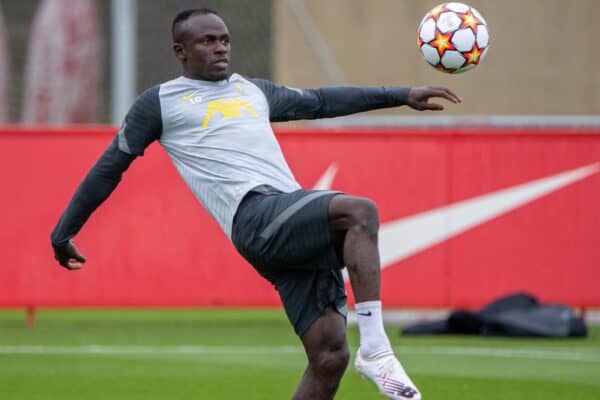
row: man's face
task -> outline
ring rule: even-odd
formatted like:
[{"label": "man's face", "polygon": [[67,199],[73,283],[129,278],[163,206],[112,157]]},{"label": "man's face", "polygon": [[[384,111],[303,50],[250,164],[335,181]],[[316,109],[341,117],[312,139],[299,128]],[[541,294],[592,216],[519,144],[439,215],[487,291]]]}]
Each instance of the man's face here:
[{"label": "man's face", "polygon": [[195,79],[214,81],[226,79],[229,62],[230,50],[230,37],[226,24],[215,14],[194,15],[182,24],[182,28],[184,33],[182,43],[174,43],[173,47],[177,58],[182,62],[185,76]]}]

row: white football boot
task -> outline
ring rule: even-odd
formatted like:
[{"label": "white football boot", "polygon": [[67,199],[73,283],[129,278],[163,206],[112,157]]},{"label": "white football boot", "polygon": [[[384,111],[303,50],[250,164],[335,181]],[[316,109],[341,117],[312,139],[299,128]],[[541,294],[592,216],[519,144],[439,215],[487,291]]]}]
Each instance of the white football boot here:
[{"label": "white football boot", "polygon": [[404,369],[393,353],[388,355],[371,360],[362,358],[359,350],[356,355],[355,362],[355,370],[362,376],[374,382],[381,394],[390,399],[397,400],[421,400],[421,394],[406,373]]}]

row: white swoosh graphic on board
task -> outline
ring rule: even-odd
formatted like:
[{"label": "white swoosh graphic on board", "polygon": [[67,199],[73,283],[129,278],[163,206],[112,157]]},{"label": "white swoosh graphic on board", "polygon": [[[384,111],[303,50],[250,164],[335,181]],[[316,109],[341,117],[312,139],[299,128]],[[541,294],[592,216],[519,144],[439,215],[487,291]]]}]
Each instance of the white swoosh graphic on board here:
[{"label": "white swoosh graphic on board", "polygon": [[[592,175],[600,171],[600,162],[592,164],[514,186],[465,200],[410,216],[397,219],[382,224],[379,233],[379,249],[382,269],[438,244],[499,216]],[[325,189],[330,188],[338,168],[336,164],[332,164],[325,172],[314,188]]]}]

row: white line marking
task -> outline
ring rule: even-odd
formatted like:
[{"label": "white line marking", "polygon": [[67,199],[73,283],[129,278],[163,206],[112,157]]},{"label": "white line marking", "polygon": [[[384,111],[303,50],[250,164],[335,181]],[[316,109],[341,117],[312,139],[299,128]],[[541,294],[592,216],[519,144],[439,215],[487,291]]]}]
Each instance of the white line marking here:
[{"label": "white line marking", "polygon": [[553,360],[583,362],[600,363],[600,353],[591,351],[549,350],[527,348],[515,349],[505,349],[478,347],[440,347],[436,346],[429,348],[424,348],[404,346],[395,346],[396,354],[430,355],[441,356],[439,355],[458,356],[493,357],[502,358],[516,358],[542,360]]},{"label": "white line marking", "polygon": [[88,345],[86,346],[0,346],[0,354],[56,354],[91,355],[95,354],[106,355],[185,355],[203,354],[228,355],[277,354],[302,354],[302,349],[294,346],[280,346],[276,347],[264,346],[202,346],[192,345],[170,346],[126,346]]},{"label": "white line marking", "polygon": [[[0,354],[21,355],[114,355],[118,356],[129,355],[137,356],[152,355],[163,355],[167,356],[182,355],[302,355],[305,354],[300,346],[202,346],[192,345],[170,346],[129,346],[109,345],[65,346],[43,346],[17,345],[15,346],[0,346]],[[429,347],[408,346],[395,346],[395,350],[398,355],[468,356],[475,357],[515,358],[541,360],[552,360],[596,363],[600,363],[600,352],[589,349],[568,349],[553,350],[529,348],[509,349],[503,349],[484,347],[436,346]]]}]

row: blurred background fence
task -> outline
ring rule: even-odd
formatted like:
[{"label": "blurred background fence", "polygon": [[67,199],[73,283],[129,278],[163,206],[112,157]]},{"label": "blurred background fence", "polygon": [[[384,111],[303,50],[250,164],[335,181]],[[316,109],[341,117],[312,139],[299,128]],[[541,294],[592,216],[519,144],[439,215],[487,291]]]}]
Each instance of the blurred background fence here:
[{"label": "blurred background fence", "polygon": [[[8,51],[2,61],[10,65],[9,77],[4,75],[8,87],[5,102],[6,115],[0,122],[52,122],[52,117],[48,116],[43,120],[31,121],[31,115],[23,111],[24,103],[29,94],[26,90],[32,79],[27,79],[27,67],[33,68],[30,77],[37,75],[47,61],[33,59],[32,47],[53,41],[52,53],[64,47],[66,54],[62,60],[67,60],[70,53],[93,46],[97,47],[97,55],[91,55],[97,62],[98,75],[93,87],[86,86],[86,101],[97,103],[97,109],[85,117],[61,119],[61,122],[90,122],[99,123],[111,121],[111,80],[117,78],[112,75],[111,65],[114,60],[114,46],[110,36],[114,31],[111,21],[114,3],[127,2],[134,4],[135,42],[134,54],[135,66],[135,82],[126,82],[133,85],[136,94],[151,86],[179,75],[180,68],[171,51],[170,25],[175,15],[183,9],[205,6],[213,8],[223,16],[235,38],[234,52],[231,69],[248,75],[272,78],[273,43],[272,38],[272,0],[239,1],[235,0],[209,1],[174,0],[140,1],[120,0],[112,1],[78,0],[9,0],[0,3],[5,23],[5,42],[0,29],[0,43],[7,46]],[[71,70],[58,67],[52,70],[52,79],[59,79],[61,75],[69,79],[69,86],[44,93],[43,102],[60,102],[60,97],[65,96],[65,90],[75,90],[85,84],[85,80],[73,79]],[[75,32],[85,31],[91,25],[97,25],[97,37],[83,37]],[[37,35],[34,33],[36,25],[48,21],[49,26]],[[61,31],[67,32],[58,38]],[[116,40],[126,40],[118,36]],[[49,57],[58,57],[57,53]]]},{"label": "blurred background fence", "polygon": [[[600,107],[600,81],[596,75],[600,55],[595,49],[596,32],[595,23],[600,6],[596,0],[579,0],[571,3],[558,0],[501,1],[473,0],[469,3],[480,10],[487,19],[492,36],[490,52],[481,69],[459,76],[447,76],[428,67],[420,57],[416,44],[416,27],[426,11],[437,4],[438,0],[261,0],[245,1],[233,0],[211,1],[174,0],[135,1],[55,0],[7,0],[0,4],[6,27],[0,30],[0,52],[7,47],[0,63],[0,93],[7,86],[0,108],[0,121],[109,122],[119,120],[111,118],[111,103],[120,99],[111,89],[115,43],[127,39],[117,33],[116,42],[111,40],[111,34],[117,32],[111,21],[116,4],[133,3],[135,12],[129,23],[134,29],[134,82],[130,82],[134,93],[178,75],[179,67],[171,53],[170,24],[174,15],[182,9],[204,6],[215,8],[226,21],[233,36],[232,70],[243,74],[271,79],[291,86],[304,87],[338,84],[364,85],[419,84],[438,84],[450,86],[466,100],[460,107],[452,107],[448,112],[459,115],[557,115],[596,115]],[[61,79],[62,74],[68,83],[47,88],[36,98],[43,102],[61,102],[60,98],[84,88],[86,103],[93,111],[75,113],[67,118],[55,118],[47,113],[36,119],[25,105],[39,86]],[[92,80],[74,79],[72,67],[51,69],[50,60],[62,57],[56,49],[63,49],[63,63],[89,63],[85,74],[95,74]],[[404,109],[384,111],[399,114],[409,113]],[[35,76],[44,78],[36,84]],[[40,73],[45,68],[50,76]]]}]

